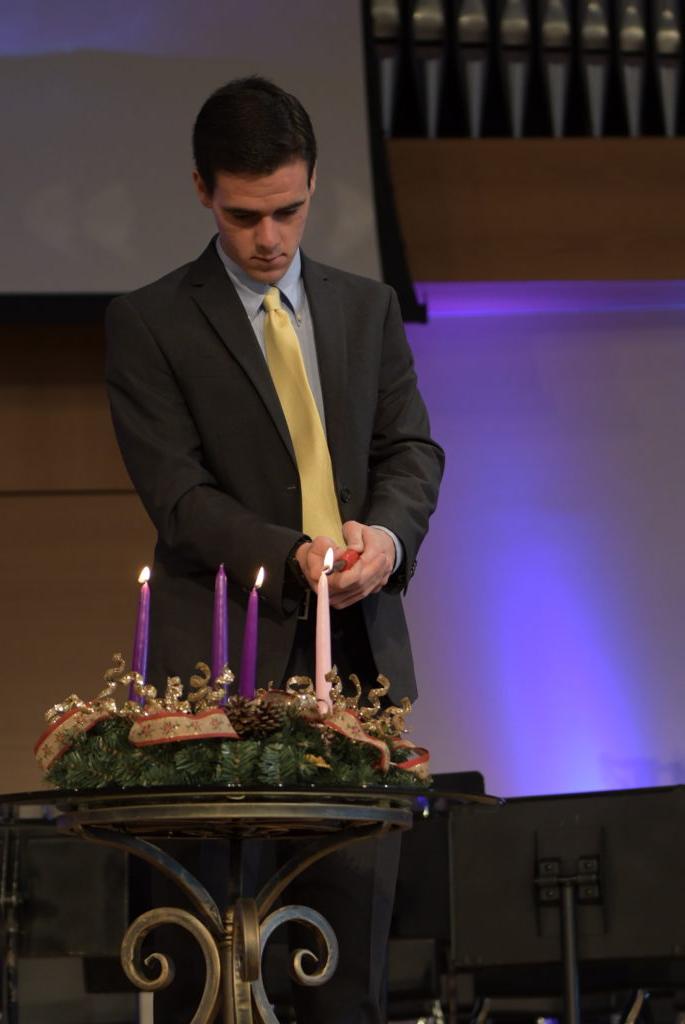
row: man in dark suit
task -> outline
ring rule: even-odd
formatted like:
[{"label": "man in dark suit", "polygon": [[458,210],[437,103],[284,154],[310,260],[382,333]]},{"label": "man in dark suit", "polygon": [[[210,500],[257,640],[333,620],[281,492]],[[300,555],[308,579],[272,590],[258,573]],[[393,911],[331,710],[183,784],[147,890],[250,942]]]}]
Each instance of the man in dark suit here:
[{"label": "man in dark suit", "polygon": [[[330,576],[333,659],[344,678],[354,671],[369,685],[380,670],[392,680],[391,699],[416,696],[416,686],[401,599],[436,502],[443,461],[442,450],[432,441],[396,299],[390,287],[312,262],[299,249],[316,183],[316,143],[309,118],[298,100],[261,78],[230,82],[206,100],[194,128],[195,185],[200,200],[213,214],[219,233],[198,259],[150,285],[113,302],[108,313],[107,378],[115,427],[126,465],[157,530],[148,679],[157,684],[170,674],[184,675],[209,654],[213,579],[218,565],[224,562],[229,578],[229,630],[232,666],[238,663],[248,594],[260,565],[267,571],[262,593],[258,681],[282,683],[290,674],[313,673],[313,596],[328,546],[340,556],[348,546],[360,552],[355,567]],[[344,937],[338,994],[333,981],[328,1005],[298,1011],[299,1021],[379,1021],[378,993],[361,995],[345,979]],[[271,361],[280,330],[294,343],[300,365],[294,405]],[[384,944],[393,887],[391,867],[382,920],[357,938]],[[310,439],[300,417],[304,408],[312,426]]]}]

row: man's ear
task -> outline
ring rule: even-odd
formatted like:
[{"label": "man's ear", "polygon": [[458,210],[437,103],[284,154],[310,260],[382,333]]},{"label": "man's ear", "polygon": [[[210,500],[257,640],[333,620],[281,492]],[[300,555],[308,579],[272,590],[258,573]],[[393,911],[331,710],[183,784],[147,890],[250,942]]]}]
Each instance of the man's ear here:
[{"label": "man's ear", "polygon": [[212,198],[202,178],[197,169],[193,169],[192,175],[197,195],[202,205],[210,209],[212,205]]},{"label": "man's ear", "polygon": [[312,170],[312,173],[310,177],[309,188],[309,192],[311,196],[314,193],[316,188],[317,172],[317,166],[316,163]]}]

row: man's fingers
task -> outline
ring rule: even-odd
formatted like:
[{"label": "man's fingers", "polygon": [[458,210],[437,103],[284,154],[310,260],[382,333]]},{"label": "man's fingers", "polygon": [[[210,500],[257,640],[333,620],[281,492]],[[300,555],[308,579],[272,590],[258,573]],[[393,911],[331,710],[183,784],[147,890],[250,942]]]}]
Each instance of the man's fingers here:
[{"label": "man's fingers", "polygon": [[332,574],[329,578],[329,598],[331,606],[336,609],[344,609],[361,600],[370,594],[379,592],[387,583],[393,567],[393,558],[389,556],[389,547],[386,535],[354,521],[349,521],[343,525],[343,534],[348,547],[361,553],[355,565],[345,571]]},{"label": "man's fingers", "polygon": [[311,543],[311,549],[313,553],[319,556],[323,559],[328,549],[331,548],[335,551],[339,549],[335,542],[332,538],[318,534]]},{"label": "man's fingers", "polygon": [[337,547],[333,539],[325,536],[316,536],[313,541],[304,543],[297,550],[296,554],[301,567],[312,588],[315,589],[322,571],[325,555],[330,547],[334,550],[334,558],[343,556],[345,549]]},{"label": "man's fingers", "polygon": [[372,593],[379,592],[390,577],[390,568],[386,555],[380,554],[367,561],[360,560],[354,568],[344,573],[336,574],[329,579],[330,602],[333,607],[340,609],[347,607]]},{"label": "man's fingers", "polygon": [[358,562],[352,569],[337,573],[332,574],[329,578],[329,588],[330,592],[348,591],[356,586],[362,578],[363,569],[362,564]]}]

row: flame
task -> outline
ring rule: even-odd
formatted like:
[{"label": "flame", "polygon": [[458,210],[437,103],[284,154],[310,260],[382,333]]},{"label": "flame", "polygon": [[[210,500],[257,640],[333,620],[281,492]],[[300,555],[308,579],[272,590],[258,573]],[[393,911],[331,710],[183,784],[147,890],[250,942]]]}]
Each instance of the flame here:
[{"label": "flame", "polygon": [[147,566],[145,566],[140,573],[138,579],[139,584],[143,584],[149,581],[151,574],[150,568]]},{"label": "flame", "polygon": [[334,562],[334,548],[328,548],[325,555],[323,563],[323,571],[328,574],[332,571],[333,566]]},{"label": "flame", "polygon": [[264,581],[265,573],[264,566],[260,567],[260,568],[255,581],[254,587],[257,589],[261,588]]}]

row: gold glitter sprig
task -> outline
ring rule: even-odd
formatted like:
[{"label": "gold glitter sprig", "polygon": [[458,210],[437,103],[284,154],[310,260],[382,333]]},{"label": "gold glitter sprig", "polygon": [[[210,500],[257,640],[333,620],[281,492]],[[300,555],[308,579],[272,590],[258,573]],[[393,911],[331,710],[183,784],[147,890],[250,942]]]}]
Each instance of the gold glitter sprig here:
[{"label": "gold glitter sprig", "polygon": [[196,665],[197,674],[191,676],[190,683],[192,690],[188,696],[188,701],[195,711],[200,711],[212,707],[218,706],[225,698],[228,689],[235,677],[227,665],[222,672],[212,683],[210,667],[205,663],[200,661]]},{"label": "gold glitter sprig", "polygon": [[[85,701],[77,694],[72,694],[46,711],[45,718],[50,725],[67,713],[74,710],[91,714],[138,719],[165,712],[194,714],[223,705],[230,718],[231,707],[240,698],[227,695],[235,676],[228,667],[213,681],[207,663],[198,662],[190,681],[190,692],[185,697],[182,679],[177,676],[167,677],[164,697],[137,673],[127,672],[124,659],[119,652],[113,655],[113,664],[104,674],[105,687],[90,701]],[[383,739],[398,737],[406,732],[405,719],[411,708],[410,700],[403,698],[399,706],[391,705],[384,707],[382,703],[389,693],[390,683],[386,676],[378,675],[378,686],[368,691],[368,704],[362,704],[363,687],[357,675],[349,676],[353,694],[345,694],[342,681],[334,667],[326,676],[331,685],[331,715],[344,711],[356,714],[368,735]],[[289,713],[316,722],[325,722],[330,713],[323,711],[317,701],[313,681],[307,676],[292,676],[282,690],[270,683],[267,689],[258,689],[254,699],[262,708],[280,706]],[[116,699],[116,689],[124,687],[128,696],[131,691],[137,699],[127,699],[118,707]]]}]

